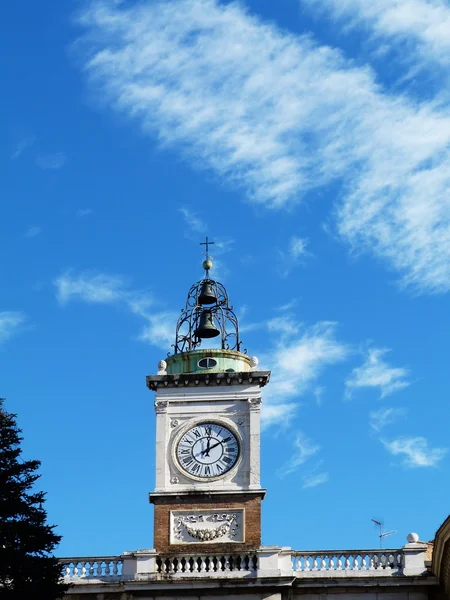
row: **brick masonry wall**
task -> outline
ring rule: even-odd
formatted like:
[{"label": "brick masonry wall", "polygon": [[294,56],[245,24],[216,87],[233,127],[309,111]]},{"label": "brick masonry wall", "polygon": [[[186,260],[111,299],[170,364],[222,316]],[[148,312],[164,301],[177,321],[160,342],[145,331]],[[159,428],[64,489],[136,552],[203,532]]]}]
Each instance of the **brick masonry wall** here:
[{"label": "brick masonry wall", "polygon": [[[154,547],[157,552],[163,554],[178,553],[202,553],[206,550],[210,553],[226,553],[255,550],[261,546],[261,498],[244,494],[237,500],[235,495],[224,495],[211,497],[207,496],[163,497],[154,499]],[[170,511],[179,510],[200,510],[207,508],[213,508],[231,510],[241,508],[245,508],[245,542],[212,543],[170,544]]]}]

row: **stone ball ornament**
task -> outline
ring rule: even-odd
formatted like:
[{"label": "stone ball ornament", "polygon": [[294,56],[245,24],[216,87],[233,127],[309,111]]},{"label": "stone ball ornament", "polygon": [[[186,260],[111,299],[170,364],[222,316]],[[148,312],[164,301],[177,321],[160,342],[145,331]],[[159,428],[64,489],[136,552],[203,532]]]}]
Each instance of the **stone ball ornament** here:
[{"label": "stone ball ornament", "polygon": [[209,259],[207,259],[203,261],[202,266],[207,271],[211,269],[213,265],[212,261]]},{"label": "stone ball ornament", "polygon": [[257,370],[259,364],[259,360],[256,356],[252,356],[250,359],[250,365],[252,370]]},{"label": "stone ball ornament", "polygon": [[415,543],[419,542],[419,536],[417,533],[413,532],[412,532],[408,534],[406,540],[407,538],[408,543]]},{"label": "stone ball ornament", "polygon": [[167,364],[165,360],[160,360],[158,363],[158,375],[163,375],[167,374],[166,370],[167,366]]}]

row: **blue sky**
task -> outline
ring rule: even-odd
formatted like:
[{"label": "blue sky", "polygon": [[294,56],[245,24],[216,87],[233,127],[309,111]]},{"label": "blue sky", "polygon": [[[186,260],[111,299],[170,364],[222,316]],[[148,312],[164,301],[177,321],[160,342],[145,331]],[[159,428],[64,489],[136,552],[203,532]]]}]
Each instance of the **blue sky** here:
[{"label": "blue sky", "polygon": [[58,555],[105,555],[152,546],[152,509],[146,499],[154,484],[154,419],[151,393],[145,387],[145,375],[156,372],[158,361],[170,351],[176,318],[191,284],[202,276],[200,243],[207,234],[213,241],[214,276],[226,285],[240,319],[244,345],[273,376],[263,398],[262,481],[268,492],[263,511],[263,542],[301,549],[377,547],[378,539],[370,518],[384,519],[386,528],[399,531],[388,540],[392,547],[403,545],[407,532],[416,531],[428,541],[449,512],[449,458],[448,295],[450,288],[450,80],[450,7],[442,0],[250,0],[240,3],[199,0],[40,3],[24,0],[4,5],[0,41],[4,87],[1,116],[1,211],[0,390],[24,431],[24,455],[42,460],[42,488],[48,492],[48,516],[64,537]]}]

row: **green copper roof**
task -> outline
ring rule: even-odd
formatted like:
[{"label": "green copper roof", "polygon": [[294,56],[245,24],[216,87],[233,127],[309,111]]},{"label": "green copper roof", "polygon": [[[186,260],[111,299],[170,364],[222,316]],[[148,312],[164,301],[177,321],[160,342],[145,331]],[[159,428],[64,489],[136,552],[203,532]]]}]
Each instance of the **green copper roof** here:
[{"label": "green copper roof", "polygon": [[245,354],[233,350],[211,349],[201,349],[188,352],[175,354],[165,359],[167,364],[166,370],[168,374],[195,373],[205,373],[250,372],[252,364],[249,357]]}]

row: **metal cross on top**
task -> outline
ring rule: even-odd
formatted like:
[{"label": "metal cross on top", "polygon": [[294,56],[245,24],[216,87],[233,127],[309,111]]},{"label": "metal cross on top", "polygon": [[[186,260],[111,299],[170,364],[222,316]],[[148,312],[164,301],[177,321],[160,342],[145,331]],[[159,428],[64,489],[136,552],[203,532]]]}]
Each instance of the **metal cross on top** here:
[{"label": "metal cross on top", "polygon": [[210,242],[207,236],[206,237],[206,241],[199,244],[201,245],[205,245],[206,247],[206,260],[209,260],[209,245],[213,245],[214,243],[215,242]]}]

